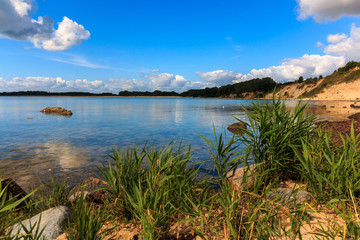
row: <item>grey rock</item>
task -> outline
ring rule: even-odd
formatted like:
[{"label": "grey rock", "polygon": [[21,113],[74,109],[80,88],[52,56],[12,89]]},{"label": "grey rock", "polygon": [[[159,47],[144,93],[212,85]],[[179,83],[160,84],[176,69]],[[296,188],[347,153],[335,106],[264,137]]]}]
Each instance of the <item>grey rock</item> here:
[{"label": "grey rock", "polygon": [[[251,189],[254,187],[256,171],[256,166],[258,165],[251,165],[247,167],[243,167],[236,169],[234,174],[234,176],[232,172],[228,172],[227,176],[232,184],[239,190],[247,189]],[[245,183],[245,179],[244,177],[245,175],[247,180]]]},{"label": "grey rock", "polygon": [[310,193],[306,191],[298,191],[292,188],[279,188],[276,190],[271,191],[267,194],[267,198],[272,201],[279,200],[279,202],[284,203],[290,203],[301,204],[305,202],[308,202],[312,197]]},{"label": "grey rock", "polygon": [[[40,227],[39,225],[40,230],[44,229],[42,236],[46,239],[50,240],[51,239],[55,239],[64,232],[69,221],[71,221],[73,216],[71,209],[65,206],[59,206],[47,210],[40,213],[36,215],[29,219],[27,219],[21,222],[29,231],[30,227],[35,225],[33,224],[38,224],[41,215]],[[24,230],[20,223],[18,223],[12,226],[11,236],[14,236],[18,234],[25,234]]]}]

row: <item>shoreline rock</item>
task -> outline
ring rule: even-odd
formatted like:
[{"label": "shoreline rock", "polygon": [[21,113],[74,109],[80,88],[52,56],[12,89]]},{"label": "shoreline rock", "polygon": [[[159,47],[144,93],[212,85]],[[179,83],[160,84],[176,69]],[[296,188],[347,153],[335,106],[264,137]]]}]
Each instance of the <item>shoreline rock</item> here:
[{"label": "shoreline rock", "polygon": [[256,172],[258,165],[254,164],[255,165],[251,165],[242,167],[236,169],[234,173],[234,175],[232,171],[227,174],[227,178],[228,177],[231,184],[233,184],[236,189],[240,190],[244,190],[251,189],[254,187],[255,179]]},{"label": "shoreline rock", "polygon": [[29,231],[35,224],[39,224],[39,230],[44,229],[42,236],[46,239],[56,239],[59,235],[63,234],[65,230],[68,223],[72,220],[73,216],[71,209],[65,206],[60,206],[51,208],[21,222],[16,224],[11,227],[11,236],[22,235],[26,234],[24,227]]},{"label": "shoreline rock", "polygon": [[311,194],[309,192],[300,190],[296,190],[292,188],[279,188],[269,192],[267,195],[267,199],[271,201],[279,200],[279,202],[285,204],[289,203],[302,204],[307,202],[311,200],[312,198]]},{"label": "shoreline rock", "polygon": [[351,123],[352,125],[353,123],[355,136],[359,134],[360,134],[360,113],[356,113],[349,116],[348,115],[348,119],[340,121],[321,121],[317,123],[318,126],[323,125],[325,130],[327,131],[331,131],[332,132],[331,139],[332,141],[337,143],[341,143],[341,139],[339,135],[339,133],[343,135],[344,136],[346,134],[350,136],[351,128]]}]

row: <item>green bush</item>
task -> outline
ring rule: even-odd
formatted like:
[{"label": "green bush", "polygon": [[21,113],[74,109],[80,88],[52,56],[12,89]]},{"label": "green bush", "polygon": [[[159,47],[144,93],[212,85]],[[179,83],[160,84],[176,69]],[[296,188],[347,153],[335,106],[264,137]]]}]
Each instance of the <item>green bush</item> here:
[{"label": "green bush", "polygon": [[338,72],[346,72],[356,67],[360,66],[360,63],[358,62],[353,61],[349,61],[344,67],[340,67],[338,70]]}]

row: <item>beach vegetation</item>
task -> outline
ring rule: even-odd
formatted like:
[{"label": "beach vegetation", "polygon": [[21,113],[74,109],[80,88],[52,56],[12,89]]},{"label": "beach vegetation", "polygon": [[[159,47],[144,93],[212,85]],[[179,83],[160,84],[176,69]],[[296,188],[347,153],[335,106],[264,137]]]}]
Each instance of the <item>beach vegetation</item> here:
[{"label": "beach vegetation", "polygon": [[[134,147],[125,150],[114,148],[108,163],[99,168],[103,178],[108,185],[105,204],[97,204],[90,202],[82,193],[72,204],[68,200],[69,187],[63,182],[59,183],[52,179],[46,194],[41,192],[38,198],[32,197],[33,205],[15,209],[21,201],[13,198],[5,198],[5,191],[0,187],[0,200],[1,233],[6,237],[8,227],[29,215],[25,208],[32,208],[31,214],[58,205],[70,206],[74,214],[73,222],[68,223],[66,234],[67,239],[106,239],[111,232],[117,231],[119,224],[130,224],[136,227],[140,239],[214,239],[303,239],[310,237],[321,239],[360,239],[360,222],[358,212],[360,205],[360,135],[356,135],[353,126],[349,135],[340,135],[341,142],[332,142],[330,133],[316,123],[316,116],[309,116],[306,111],[306,103],[298,103],[292,111],[286,109],[285,103],[274,95],[272,100],[266,101],[254,101],[250,108],[245,109],[247,116],[246,121],[240,121],[247,127],[239,127],[243,135],[228,135],[224,132],[214,132],[213,140],[198,134],[208,146],[212,158],[207,160],[214,168],[215,175],[210,174],[200,178],[200,163],[194,162],[192,155],[195,150],[174,141],[160,148],[154,146]],[[311,197],[302,202],[296,201],[298,194],[306,190]],[[290,193],[285,200],[283,195],[276,193],[289,183]],[[42,232],[34,227],[34,231]],[[237,175],[242,170],[242,176]]]}]

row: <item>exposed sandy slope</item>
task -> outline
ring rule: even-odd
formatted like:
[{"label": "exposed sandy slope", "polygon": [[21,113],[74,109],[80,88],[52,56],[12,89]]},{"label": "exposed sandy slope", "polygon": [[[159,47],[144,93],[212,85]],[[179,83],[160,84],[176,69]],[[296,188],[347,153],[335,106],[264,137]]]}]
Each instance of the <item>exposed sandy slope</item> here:
[{"label": "exposed sandy slope", "polygon": [[[341,83],[332,85],[328,87],[323,91],[310,99],[313,100],[360,100],[360,79],[358,79],[348,83]],[[316,87],[324,81],[322,78],[316,85],[295,83],[285,86],[281,89],[277,95],[281,92],[283,98],[288,99],[298,99],[304,92],[308,92]],[[272,98],[272,93],[266,94],[266,98]],[[356,68],[351,71],[359,70],[359,68]]]},{"label": "exposed sandy slope", "polygon": [[326,89],[325,92],[319,94],[313,99],[334,100],[359,100],[360,98],[360,79],[350,83],[342,83],[335,85],[332,86]]},{"label": "exposed sandy slope", "polygon": [[[299,83],[294,83],[287,86],[286,86],[279,91],[276,95],[278,97],[281,92],[282,98],[293,99],[298,99],[300,95],[307,91],[308,92],[318,86],[323,80],[321,80],[316,84],[312,85],[303,85],[302,89],[301,87],[300,89],[301,84]],[[266,98],[272,98],[272,93],[270,93],[266,95]]]}]

